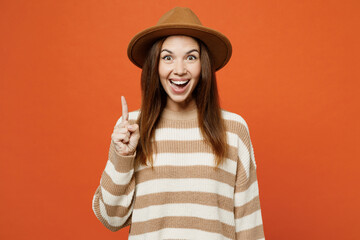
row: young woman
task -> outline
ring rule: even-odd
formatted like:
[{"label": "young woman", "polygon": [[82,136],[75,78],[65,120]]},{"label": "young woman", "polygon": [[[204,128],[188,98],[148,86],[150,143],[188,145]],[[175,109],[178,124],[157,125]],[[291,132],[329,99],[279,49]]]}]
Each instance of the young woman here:
[{"label": "young woman", "polygon": [[110,230],[116,231],[130,224],[129,240],[166,239],[264,239],[264,237],[254,154],[247,125],[242,116],[220,109],[215,72],[227,63],[231,55],[231,44],[225,36],[215,30],[202,26],[196,15],[190,9],[177,7],[164,14],[156,25],[137,34],[130,42],[128,52],[130,60],[142,69],[141,83],[142,93],[142,104],[140,109],[129,113],[125,99],[122,97],[122,116],[115,125],[110,146],[108,161],[93,199],[93,209],[97,218]]}]

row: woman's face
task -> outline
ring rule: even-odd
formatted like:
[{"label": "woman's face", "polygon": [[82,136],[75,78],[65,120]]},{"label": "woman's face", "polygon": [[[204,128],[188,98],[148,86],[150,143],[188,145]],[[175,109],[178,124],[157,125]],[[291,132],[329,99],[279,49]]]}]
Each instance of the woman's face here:
[{"label": "woman's face", "polygon": [[177,111],[189,109],[195,107],[195,102],[192,97],[192,93],[198,83],[201,72],[200,55],[200,48],[196,40],[187,36],[170,36],[166,38],[162,45],[159,62],[159,74],[161,83],[168,96],[167,101],[167,108]]}]

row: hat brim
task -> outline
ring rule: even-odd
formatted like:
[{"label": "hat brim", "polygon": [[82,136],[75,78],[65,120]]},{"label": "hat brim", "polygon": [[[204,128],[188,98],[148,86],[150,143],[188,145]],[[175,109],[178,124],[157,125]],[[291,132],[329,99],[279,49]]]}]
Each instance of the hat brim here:
[{"label": "hat brim", "polygon": [[197,25],[164,24],[151,27],[144,30],[135,35],[130,42],[128,47],[127,52],[129,59],[138,67],[142,68],[147,54],[153,43],[158,39],[162,37],[173,35],[185,35],[189,36],[194,37],[204,42],[208,48],[214,61],[214,66],[216,71],[222,68],[229,60],[231,56],[232,52],[232,47],[230,42],[227,37],[219,32],[209,28],[203,26]]}]

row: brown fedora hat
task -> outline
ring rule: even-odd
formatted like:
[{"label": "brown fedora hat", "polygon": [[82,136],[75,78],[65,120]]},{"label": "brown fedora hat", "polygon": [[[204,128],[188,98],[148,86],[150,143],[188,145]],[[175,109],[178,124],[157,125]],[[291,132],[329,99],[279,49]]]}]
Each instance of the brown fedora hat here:
[{"label": "brown fedora hat", "polygon": [[218,70],[222,68],[230,59],[232,52],[232,47],[228,38],[219,32],[210,28],[203,26],[197,16],[189,8],[175,7],[163,15],[155,26],[150,27],[136,34],[131,40],[128,46],[127,53],[130,60],[138,67],[142,68],[149,49],[156,40],[162,37],[173,35],[185,35],[197,38],[204,42],[208,48],[214,61],[215,69]]}]

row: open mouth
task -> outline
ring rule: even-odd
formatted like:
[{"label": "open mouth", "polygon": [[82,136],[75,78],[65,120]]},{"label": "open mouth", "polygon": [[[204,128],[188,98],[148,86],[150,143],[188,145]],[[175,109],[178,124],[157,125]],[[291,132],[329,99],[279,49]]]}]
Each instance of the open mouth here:
[{"label": "open mouth", "polygon": [[177,81],[170,80],[170,83],[174,86],[181,88],[185,87],[190,81],[191,80]]}]

